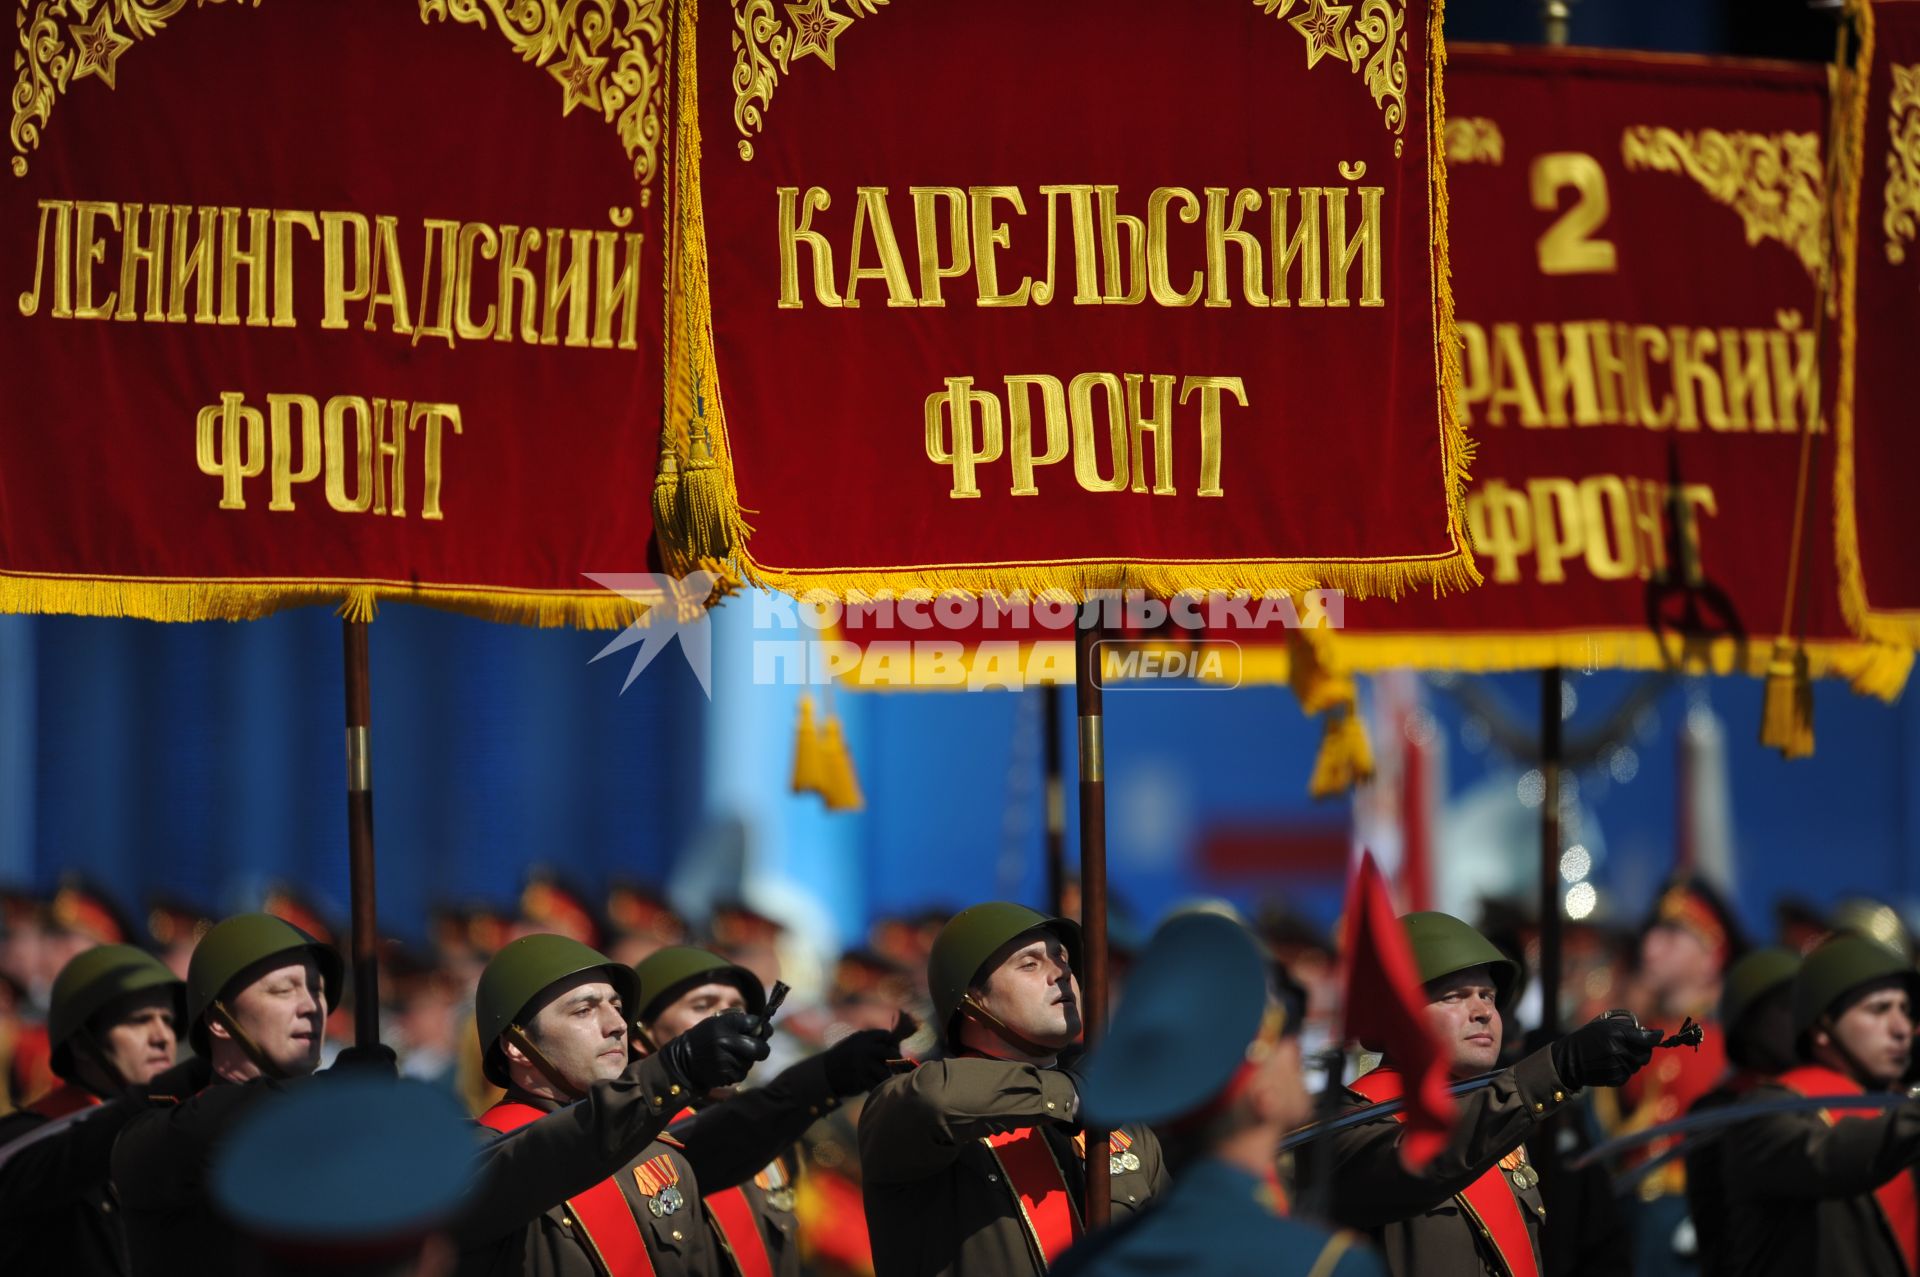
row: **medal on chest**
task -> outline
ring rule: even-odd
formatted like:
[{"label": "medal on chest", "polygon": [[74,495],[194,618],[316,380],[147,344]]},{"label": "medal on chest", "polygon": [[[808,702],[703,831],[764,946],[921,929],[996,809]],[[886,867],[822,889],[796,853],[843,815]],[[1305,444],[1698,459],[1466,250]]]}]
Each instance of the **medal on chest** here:
[{"label": "medal on chest", "polygon": [[[1132,1151],[1133,1139],[1125,1130],[1115,1130],[1110,1133],[1109,1175],[1114,1176],[1139,1170],[1142,1164],[1139,1155]],[[1075,1149],[1083,1162],[1086,1154],[1086,1138],[1084,1132],[1074,1136]]]},{"label": "medal on chest", "polygon": [[795,1191],[784,1163],[776,1160],[754,1176],[754,1183],[765,1195],[768,1205],[775,1210],[791,1213],[795,1205]]},{"label": "medal on chest", "polygon": [[656,1218],[663,1218],[675,1214],[685,1206],[684,1193],[678,1188],[679,1172],[670,1155],[661,1154],[635,1168],[633,1173],[638,1189],[646,1199],[649,1212]]},{"label": "medal on chest", "polygon": [[1499,1161],[1499,1168],[1505,1172],[1516,1191],[1523,1192],[1533,1189],[1539,1182],[1539,1175],[1528,1159],[1524,1145],[1517,1147]]}]

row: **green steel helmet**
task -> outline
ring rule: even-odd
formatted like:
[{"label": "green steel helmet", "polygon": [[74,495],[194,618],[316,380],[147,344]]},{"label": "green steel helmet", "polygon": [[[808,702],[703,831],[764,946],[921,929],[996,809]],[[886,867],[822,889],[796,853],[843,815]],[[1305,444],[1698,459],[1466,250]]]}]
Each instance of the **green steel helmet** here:
[{"label": "green steel helmet", "polygon": [[639,989],[632,1018],[641,1024],[651,1024],[665,1008],[694,987],[708,983],[729,983],[740,989],[746,1000],[748,1010],[755,1015],[764,1013],[767,991],[753,972],[703,948],[682,945],[661,948],[634,967]]},{"label": "green steel helmet", "polygon": [[1914,950],[1912,938],[1898,912],[1887,904],[1866,897],[1854,897],[1841,902],[1832,912],[1829,921],[1833,932],[1863,936],[1901,952],[1912,954]]},{"label": "green steel helmet", "polygon": [[1920,999],[1920,974],[1904,955],[1873,940],[1853,934],[1841,934],[1828,939],[1805,957],[1795,978],[1792,999],[1793,1021],[1796,1034],[1806,1034],[1850,993],[1864,985],[1892,978],[1903,978],[1911,996]]},{"label": "green steel helmet", "polygon": [[1731,1032],[1746,1014],[1765,998],[1782,988],[1791,985],[1801,965],[1801,954],[1783,947],[1766,947],[1749,952],[1730,967],[1725,975],[1718,1016],[1723,1030]]},{"label": "green steel helmet", "polygon": [[65,1080],[73,1080],[71,1043],[90,1018],[120,1000],[144,992],[162,989],[171,995],[177,1033],[186,1026],[185,984],[155,957],[129,944],[101,945],[78,954],[63,967],[52,985],[48,1019],[48,1034],[53,1072]]},{"label": "green steel helmet", "polygon": [[285,920],[263,912],[231,916],[210,929],[195,947],[189,963],[186,998],[190,1040],[196,1052],[206,1056],[209,1046],[204,1020],[211,1005],[230,991],[233,982],[250,968],[270,958],[293,955],[303,951],[310,954],[320,970],[329,1010],[339,1005],[344,979],[344,965],[337,951]]},{"label": "green steel helmet", "polygon": [[639,1002],[640,982],[632,969],[569,937],[545,933],[524,936],[504,946],[489,962],[481,975],[475,997],[475,1020],[485,1076],[500,1087],[509,1084],[505,1058],[499,1049],[499,1038],[510,1025],[522,1025],[546,1003],[540,995],[553,984],[589,970],[604,970],[630,1018]]},{"label": "green steel helmet", "polygon": [[1460,919],[1440,912],[1417,912],[1402,916],[1400,920],[1413,954],[1417,975],[1423,984],[1479,966],[1490,966],[1500,1004],[1507,1003],[1514,992],[1521,973],[1518,965],[1482,934]]},{"label": "green steel helmet", "polygon": [[1009,902],[987,902],[964,909],[946,923],[932,946],[929,962],[929,983],[936,1020],[949,1046],[958,1044],[956,1017],[968,988],[972,988],[984,964],[1005,944],[1026,932],[1038,929],[1052,931],[1067,948],[1070,964],[1076,972],[1083,966],[1080,925],[1066,918],[1050,918],[1024,906]]}]

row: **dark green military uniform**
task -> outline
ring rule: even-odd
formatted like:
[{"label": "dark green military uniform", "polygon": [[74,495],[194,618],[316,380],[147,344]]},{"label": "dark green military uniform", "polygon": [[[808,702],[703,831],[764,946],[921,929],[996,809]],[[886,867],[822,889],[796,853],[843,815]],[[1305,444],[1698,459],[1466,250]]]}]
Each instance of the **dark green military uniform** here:
[{"label": "dark green military uniform", "polygon": [[233,1121],[254,1105],[293,1083],[265,1076],[238,1084],[214,1078],[209,1060],[206,1021],[249,969],[271,958],[311,955],[321,972],[329,1008],[337,1004],[344,974],[339,954],[287,922],[263,913],[231,917],[210,930],[193,952],[187,980],[187,1035],[202,1055],[168,1071],[150,1085],[147,1107],[128,1122],[112,1152],[112,1178],[125,1210],[124,1222],[135,1275],[227,1273],[237,1270],[233,1231],[213,1208],[207,1187],[213,1152]]},{"label": "dark green military uniform", "polygon": [[[1020,1128],[1041,1128],[1079,1212],[1085,1165],[1067,1124],[1078,1103],[1073,1080],[1058,1070],[987,1058],[957,1058],[930,1062],[875,1089],[868,1101],[859,1126],[864,1195],[877,1277],[913,1277],[1039,1274],[1044,1271],[1021,1215],[1020,1203],[985,1138]],[[1112,1218],[1119,1221],[1136,1212],[1169,1184],[1158,1141],[1148,1127],[1124,1127],[1136,1165],[1111,1176]]]},{"label": "dark green military uniform", "polygon": [[[1920,1250],[1920,1238],[1898,1239],[1876,1192],[1902,1176],[1913,1182],[1920,1157],[1920,1102],[1909,1102],[1889,1112],[1834,1110],[1768,1114],[1740,1124],[1727,1132],[1722,1167],[1729,1206],[1730,1271],[1761,1277],[1816,1274],[1820,1277],[1909,1277],[1900,1242]],[[1794,1018],[1806,1053],[1805,1035],[1823,1016],[1843,1010],[1861,988],[1898,979],[1920,1007],[1920,978],[1903,955],[1858,935],[1832,938],[1806,957],[1794,982]],[[1829,1094],[1859,1086],[1845,1075],[1833,1074],[1803,1090],[1772,1082],[1754,1087],[1745,1098],[1751,1104],[1801,1093]]]},{"label": "dark green military uniform", "polygon": [[[1043,1272],[1045,1267],[1015,1187],[987,1138],[1030,1129],[1044,1139],[1079,1218],[1083,1219],[1084,1161],[1073,1140],[1079,1096],[1073,1078],[1059,1070],[994,1058],[960,1057],[928,1062],[875,1088],[868,1100],[859,1127],[864,1199],[877,1277],[1012,1277]],[[1027,931],[1042,927],[1058,934],[1075,960],[1079,953],[1079,928],[1067,920],[1047,918],[1016,905],[994,903],[968,908],[948,923],[935,945],[929,972],[936,1017],[951,1049],[960,1045],[956,1025],[962,999],[985,963],[1001,946]],[[1125,1219],[1167,1186],[1167,1176],[1157,1138],[1145,1127],[1126,1127],[1127,1149],[1114,1157],[1110,1191],[1114,1219]]]},{"label": "dark green military uniform", "polygon": [[58,974],[51,993],[49,1036],[54,1071],[64,1085],[29,1107],[0,1119],[0,1273],[123,1274],[131,1271],[119,1202],[109,1178],[111,1151],[119,1133],[144,1105],[144,1087],[119,1096],[92,1094],[81,1085],[73,1054],[95,1014],[112,1017],[115,1005],[159,989],[172,993],[177,1027],[184,1028],[184,986],[160,961],[129,945],[103,945],[76,956]]},{"label": "dark green military uniform", "polygon": [[[1444,1149],[1421,1173],[1408,1172],[1399,1159],[1399,1124],[1384,1121],[1356,1126],[1328,1137],[1304,1161],[1307,1177],[1331,1176],[1330,1217],[1342,1225],[1371,1232],[1395,1277],[1477,1277],[1508,1272],[1490,1252],[1490,1240],[1456,1197],[1528,1139],[1545,1119],[1567,1103],[1572,1091],[1555,1070],[1550,1051],[1542,1050],[1522,1059],[1492,1084],[1459,1100],[1455,1125]],[[1544,1210],[1537,1183],[1513,1190],[1537,1258]],[[1341,1112],[1366,1106],[1365,1098],[1351,1093]]]},{"label": "dark green military uniform", "polygon": [[[1558,1073],[1550,1050],[1540,1050],[1500,1073],[1493,1083],[1458,1100],[1456,1121],[1444,1149],[1420,1172],[1407,1171],[1400,1158],[1401,1125],[1393,1120],[1359,1124],[1303,1147],[1300,1159],[1304,1180],[1325,1182],[1328,1215],[1337,1223],[1372,1234],[1394,1277],[1482,1277],[1509,1273],[1490,1232],[1461,1197],[1481,1177],[1513,1155],[1545,1120],[1567,1104],[1576,1089]],[[1403,919],[1422,984],[1480,966],[1489,967],[1504,1005],[1519,974],[1516,964],[1463,922],[1441,914],[1415,914]],[[1536,1180],[1524,1175],[1509,1180],[1537,1267],[1544,1207]],[[1366,1097],[1350,1090],[1339,1110],[1343,1113],[1368,1106]]]},{"label": "dark green military uniform", "polygon": [[657,1277],[727,1277],[727,1264],[700,1209],[700,1180],[679,1142],[663,1137],[668,1124],[692,1099],[692,1091],[659,1054],[632,1062],[617,1079],[594,1082],[582,1100],[566,1105],[513,1089],[499,1042],[510,1026],[523,1025],[545,1003],[548,986],[582,972],[602,969],[628,1009],[639,1005],[639,984],[632,970],[565,936],[534,935],[510,943],[488,964],[476,996],[476,1023],[488,1078],[509,1091],[502,1105],[525,1105],[546,1115],[485,1144],[474,1197],[452,1231],[462,1251],[460,1273],[504,1277],[607,1277],[570,1200],[611,1178],[626,1201]]},{"label": "dark green military uniform", "polygon": [[[898,1055],[898,1040],[869,1030],[788,1068],[768,1085],[741,1091],[717,1102],[696,1098],[693,1112],[671,1130],[683,1142],[704,1194],[714,1195],[737,1187],[747,1202],[759,1240],[775,1277],[799,1277],[802,1265],[794,1212],[797,1175],[802,1173],[796,1145],[808,1128],[842,1103],[834,1083],[833,1057],[866,1046],[883,1046],[882,1055]],[[691,990],[707,983],[728,983],[740,990],[751,1014],[763,1014],[767,995],[756,975],[706,950],[680,945],[657,952],[636,966],[643,1004],[639,1019],[643,1027],[655,1024],[660,1014]],[[884,1069],[852,1084],[861,1089],[886,1074]],[[726,1250],[724,1220],[714,1216]]]},{"label": "dark green military uniform", "polygon": [[[1766,1058],[1778,1045],[1765,1042],[1773,1026],[1762,1022],[1780,1014],[1801,961],[1801,954],[1784,948],[1763,948],[1748,953],[1729,968],[1723,986],[1718,1018],[1727,1036],[1727,1052],[1732,1065],[1718,1086],[1693,1104],[1689,1114],[1699,1114],[1742,1101],[1791,1060]],[[1738,1277],[1732,1261],[1728,1203],[1722,1159],[1726,1148],[1722,1140],[1690,1143],[1685,1156],[1687,1209],[1694,1225],[1700,1271],[1717,1277]]]},{"label": "dark green military uniform", "polygon": [[[687,1091],[658,1056],[632,1063],[619,1078],[594,1083],[585,1099],[566,1105],[509,1090],[508,1101],[533,1106],[547,1116],[483,1146],[473,1199],[451,1231],[461,1251],[459,1273],[502,1277],[607,1277],[582,1235],[567,1199],[612,1178],[626,1199],[658,1277],[726,1277],[729,1270],[700,1211],[698,1178],[683,1149],[663,1139],[669,1117],[684,1102]],[[660,1165],[663,1158],[679,1196],[671,1211],[654,1207],[677,1199],[644,1190],[635,1170]]]},{"label": "dark green military uniform", "polygon": [[[821,1070],[803,1064],[783,1073],[772,1085],[742,1092],[716,1104],[696,1096],[689,1113],[673,1129],[673,1136],[684,1143],[704,1195],[738,1188],[748,1202],[759,1237],[776,1277],[798,1277],[801,1268],[791,1183],[799,1168],[791,1147],[818,1116],[838,1103],[828,1093]],[[635,966],[642,1002],[636,1019],[644,1031],[664,1010],[690,990],[704,983],[726,983],[738,988],[753,1015],[766,1009],[766,989],[755,974],[703,948],[676,944],[659,950]]]}]

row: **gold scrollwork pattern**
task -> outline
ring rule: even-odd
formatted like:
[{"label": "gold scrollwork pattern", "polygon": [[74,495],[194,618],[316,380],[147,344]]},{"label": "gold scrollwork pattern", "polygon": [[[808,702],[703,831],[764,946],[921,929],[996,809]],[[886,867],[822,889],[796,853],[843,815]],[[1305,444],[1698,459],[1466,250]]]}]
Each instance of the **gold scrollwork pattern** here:
[{"label": "gold scrollwork pattern", "polygon": [[1622,156],[1626,169],[1685,174],[1699,184],[1714,200],[1732,208],[1741,217],[1749,246],[1770,238],[1787,246],[1817,280],[1823,259],[1823,177],[1819,136],[1813,132],[1764,134],[1706,129],[1683,132],[1661,126],[1631,126],[1622,132]]},{"label": "gold scrollwork pattern", "polygon": [[1892,86],[1888,105],[1889,151],[1884,200],[1883,229],[1886,236],[1885,251],[1890,264],[1901,264],[1906,258],[1905,242],[1915,240],[1920,217],[1920,64],[1904,65],[1891,65]]},{"label": "gold scrollwork pattern", "polygon": [[584,106],[614,126],[641,184],[641,203],[650,203],[652,181],[658,171],[664,92],[663,46],[667,23],[667,0],[419,0],[422,22],[438,19],[487,28],[489,14],[522,60],[546,69],[561,86],[563,115]]},{"label": "gold scrollwork pattern", "polygon": [[1346,64],[1351,72],[1362,76],[1387,129],[1395,135],[1395,156],[1403,153],[1408,72],[1406,62],[1405,0],[1356,0],[1342,5],[1326,0],[1252,0],[1255,5],[1270,16],[1286,21],[1306,42],[1307,67],[1311,70],[1327,57]]},{"label": "gold scrollwork pattern", "polygon": [[[18,35],[14,61],[17,77],[11,98],[10,139],[14,152],[9,165],[16,178],[28,172],[28,154],[37,148],[58,99],[82,79],[93,77],[114,89],[118,58],[135,43],[156,35],[174,15],[186,6],[187,0],[21,0],[15,16]],[[224,0],[195,0],[198,7]]]},{"label": "gold scrollwork pattern", "polygon": [[736,60],[730,81],[735,95],[734,118],[741,137],[736,146],[742,159],[750,161],[755,153],[751,137],[764,129],[764,117],[781,77],[790,74],[793,64],[806,55],[815,56],[831,70],[836,68],[836,39],[860,17],[874,15],[890,0],[841,0],[849,12],[835,12],[832,0],[811,0],[783,4],[784,20],[772,0],[733,0],[734,30],[731,41]]},{"label": "gold scrollwork pattern", "polygon": [[1464,117],[1450,116],[1445,122],[1444,145],[1448,164],[1474,164],[1501,165],[1504,160],[1504,138],[1496,122],[1488,117]]}]

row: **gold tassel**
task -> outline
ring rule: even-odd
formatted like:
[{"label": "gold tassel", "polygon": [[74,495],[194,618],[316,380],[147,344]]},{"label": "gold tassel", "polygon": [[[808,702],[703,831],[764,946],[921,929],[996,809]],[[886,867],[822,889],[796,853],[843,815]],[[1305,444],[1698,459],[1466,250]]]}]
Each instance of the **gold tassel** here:
[{"label": "gold tassel", "polygon": [[1334,797],[1346,792],[1359,783],[1371,780],[1374,774],[1374,757],[1366,727],[1353,705],[1330,709],[1325,713],[1323,738],[1309,786],[1311,795],[1316,798]]},{"label": "gold tassel", "polygon": [[829,764],[824,743],[816,724],[812,697],[803,695],[799,702],[799,717],[790,789],[796,794],[815,793],[825,795]]},{"label": "gold tassel", "polygon": [[353,589],[348,591],[344,599],[336,610],[336,614],[344,620],[351,622],[372,622],[376,617],[378,609],[376,593],[370,589]]},{"label": "gold tassel", "polygon": [[1785,638],[1776,641],[1766,677],[1760,740],[1763,746],[1778,749],[1787,760],[1808,757],[1814,753],[1813,696],[1809,661],[1805,650]]},{"label": "gold tassel", "polygon": [[827,809],[833,811],[858,811],[864,809],[864,799],[844,737],[842,725],[837,715],[829,714],[825,720],[822,734],[823,754],[826,768],[825,781],[821,791]]}]

